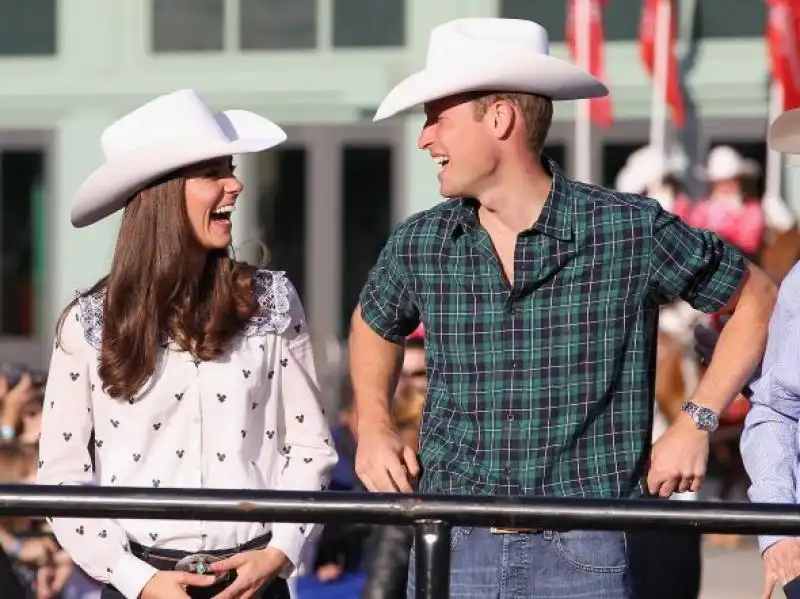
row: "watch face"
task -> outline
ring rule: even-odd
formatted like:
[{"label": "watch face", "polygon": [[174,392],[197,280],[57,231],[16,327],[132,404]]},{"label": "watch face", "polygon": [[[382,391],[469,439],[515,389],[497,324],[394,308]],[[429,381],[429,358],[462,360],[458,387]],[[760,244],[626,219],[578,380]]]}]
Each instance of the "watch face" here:
[{"label": "watch face", "polygon": [[703,429],[711,429],[715,428],[717,424],[717,420],[716,415],[713,411],[706,409],[701,409],[696,412],[695,416],[696,422],[699,427]]}]

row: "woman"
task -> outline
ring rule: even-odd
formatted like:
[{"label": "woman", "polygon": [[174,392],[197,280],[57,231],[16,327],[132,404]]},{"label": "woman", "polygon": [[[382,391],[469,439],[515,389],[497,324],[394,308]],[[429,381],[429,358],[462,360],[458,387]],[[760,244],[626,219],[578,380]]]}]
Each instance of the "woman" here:
[{"label": "woman", "polygon": [[[292,285],[282,273],[255,269],[230,258],[231,216],[243,184],[234,176],[231,155],[265,150],[286,140],[281,128],[250,112],[236,110],[213,114],[194,91],[184,90],[154,99],[110,126],[101,137],[106,162],[83,183],[72,203],[72,224],[87,226],[125,207],[110,273],[66,308],[59,323],[45,395],[38,479],[39,484],[97,484],[101,486],[320,490],[336,460],[318,398],[311,346],[301,303]],[[217,596],[221,599],[288,598],[286,581],[313,526],[309,524],[87,519],[54,519],[53,532],[77,564],[105,586],[103,598],[162,599]]]}]

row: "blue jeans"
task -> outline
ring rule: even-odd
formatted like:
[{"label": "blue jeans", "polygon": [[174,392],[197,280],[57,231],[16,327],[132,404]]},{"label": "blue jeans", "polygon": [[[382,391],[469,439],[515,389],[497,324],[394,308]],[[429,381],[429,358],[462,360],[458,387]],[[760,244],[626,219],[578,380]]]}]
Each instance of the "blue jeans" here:
[{"label": "blue jeans", "polygon": [[[547,530],[538,534],[494,534],[489,529],[457,527],[452,530],[451,545],[450,598],[458,599],[632,599],[629,577],[626,540],[623,532],[583,531],[556,532]],[[415,599],[415,548],[412,548],[406,599]]]}]

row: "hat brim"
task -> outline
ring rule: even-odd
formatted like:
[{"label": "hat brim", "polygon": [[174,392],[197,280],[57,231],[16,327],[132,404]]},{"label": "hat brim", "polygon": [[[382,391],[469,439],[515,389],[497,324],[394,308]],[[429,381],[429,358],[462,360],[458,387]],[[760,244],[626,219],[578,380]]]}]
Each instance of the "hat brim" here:
[{"label": "hat brim", "polygon": [[[795,155],[800,154],[800,109],[796,108],[785,112],[780,115],[773,121],[768,130],[767,141],[771,150],[782,153]],[[798,158],[794,156],[791,161],[794,165],[798,162]]]},{"label": "hat brim", "polygon": [[375,122],[389,118],[415,106],[461,93],[476,91],[498,91],[534,93],[558,101],[584,99],[606,96],[610,91],[601,81],[569,62],[548,55],[527,53],[494,57],[488,56],[477,61],[464,59],[452,68],[431,68],[420,71],[408,77],[393,88],[382,101],[373,118]]},{"label": "hat brim", "polygon": [[214,116],[227,139],[189,138],[174,139],[166,143],[136,149],[106,162],[87,177],[74,196],[71,209],[71,221],[74,227],[79,228],[93,224],[121,209],[136,192],[167,173],[192,164],[225,156],[259,152],[278,145],[287,139],[286,133],[276,124],[252,112],[240,110],[229,110]]}]

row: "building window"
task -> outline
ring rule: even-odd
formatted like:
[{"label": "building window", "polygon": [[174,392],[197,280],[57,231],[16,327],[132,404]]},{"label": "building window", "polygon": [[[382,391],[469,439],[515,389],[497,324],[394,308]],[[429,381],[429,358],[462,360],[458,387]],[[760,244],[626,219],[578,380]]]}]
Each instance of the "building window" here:
[{"label": "building window", "polygon": [[732,6],[730,0],[704,0],[696,3],[696,33],[699,38],[721,38],[764,37],[766,25],[766,8],[764,0],[736,0],[735,10],[731,10]]},{"label": "building window", "polygon": [[285,271],[304,304],[305,261],[304,263],[306,232],[305,226],[307,201],[306,173],[308,162],[306,149],[297,147],[289,147],[259,154],[259,174],[261,181],[259,188],[259,218],[264,234],[264,239],[269,255],[268,268]]},{"label": "building window", "polygon": [[56,54],[56,29],[57,17],[56,0],[0,0],[0,56],[51,55]]},{"label": "building window", "polygon": [[362,146],[350,145],[343,148],[343,163],[342,192],[344,208],[342,313],[340,335],[346,337],[352,314],[358,302],[360,291],[389,236],[391,225],[392,169],[392,148],[388,146]]},{"label": "building window", "polygon": [[242,50],[286,50],[315,48],[317,44],[317,0],[240,0],[240,46]]},{"label": "building window", "polygon": [[223,50],[224,12],[224,0],[152,0],[152,50],[157,53],[219,51]]},{"label": "building window", "polygon": [[37,298],[42,295],[41,282],[45,237],[43,224],[44,204],[43,186],[44,156],[43,151],[27,150],[5,150],[0,153],[0,230],[2,235],[0,261],[0,335],[32,337],[36,334]]},{"label": "building window", "polygon": [[405,0],[334,0],[333,15],[333,45],[338,48],[359,47],[380,47],[401,46],[405,45]]}]

